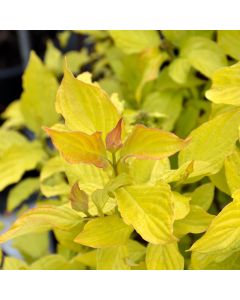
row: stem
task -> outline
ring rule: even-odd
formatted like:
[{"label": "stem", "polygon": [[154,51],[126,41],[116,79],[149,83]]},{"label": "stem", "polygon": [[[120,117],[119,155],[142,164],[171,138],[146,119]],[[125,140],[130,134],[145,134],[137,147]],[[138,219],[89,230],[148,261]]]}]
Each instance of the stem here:
[{"label": "stem", "polygon": [[115,153],[112,153],[112,164],[114,172],[114,175],[117,176],[118,175],[117,164]]}]

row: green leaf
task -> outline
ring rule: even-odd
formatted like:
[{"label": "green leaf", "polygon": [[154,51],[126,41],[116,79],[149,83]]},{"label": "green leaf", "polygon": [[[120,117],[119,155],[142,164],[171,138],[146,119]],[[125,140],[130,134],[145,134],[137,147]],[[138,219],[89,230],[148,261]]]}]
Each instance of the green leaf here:
[{"label": "green leaf", "polygon": [[184,259],[180,253],[176,242],[164,245],[157,245],[149,244],[147,248],[146,257],[146,261],[147,269],[150,270],[183,270],[184,268]]},{"label": "green leaf", "polygon": [[239,106],[240,104],[240,99],[239,101],[240,93],[239,87],[240,83],[239,75],[240,69],[240,63],[237,63],[229,67],[222,68],[218,70],[213,74],[213,79],[212,77],[213,83],[211,89],[206,92],[206,96],[208,99],[214,103],[219,104],[225,104]]},{"label": "green leaf", "polygon": [[109,216],[95,219],[88,222],[85,226],[83,230],[74,240],[76,242],[90,247],[97,248],[103,248],[117,246],[125,244],[130,235],[133,230],[131,226],[126,225],[122,220],[122,219],[114,215],[113,216]]},{"label": "green leaf", "polygon": [[100,131],[90,135],[77,131],[70,131],[68,132],[64,131],[60,131],[48,128],[45,128],[46,131],[51,138],[55,146],[59,151],[63,158],[68,162],[72,164],[85,163],[92,164],[99,168],[103,168],[108,165],[107,160],[105,147],[101,137]]},{"label": "green leaf", "polygon": [[193,205],[197,205],[201,207],[206,211],[209,209],[212,203],[214,195],[214,185],[211,183],[206,183],[195,189],[193,193],[191,195],[191,204]]},{"label": "green leaf", "polygon": [[71,230],[75,226],[82,221],[81,217],[73,210],[65,206],[43,205],[36,208],[31,209],[26,212],[22,215],[16,220],[8,231],[4,233],[0,236],[0,243],[2,243],[13,238],[27,234],[34,233],[38,233],[46,231],[50,229],[56,228],[65,231]]},{"label": "green leaf", "polygon": [[28,65],[25,72],[23,76],[23,88],[24,90],[21,96],[21,110],[25,121],[28,127],[37,134],[39,134],[43,125],[47,126],[51,126],[58,121],[58,116],[55,110],[54,104],[58,85],[57,81],[53,75],[52,75],[33,51],[32,51]]},{"label": "green leaf", "polygon": [[142,125],[136,125],[131,133],[128,137],[126,141],[125,141],[121,150],[121,156],[123,160],[129,157],[135,157],[138,159],[151,159],[156,160],[164,158],[170,156],[184,148],[188,142],[179,138],[172,133],[163,131],[159,129],[151,128],[147,128]]},{"label": "green leaf", "polygon": [[235,200],[223,208],[223,209],[215,218],[212,222],[207,231],[201,238],[194,243],[190,250],[192,251],[196,251],[200,253],[221,252],[231,252],[236,251],[240,249],[240,241],[239,237],[240,221],[239,223],[240,217],[240,201]]},{"label": "green leaf", "polygon": [[14,145],[5,151],[0,159],[0,170],[1,176],[0,187],[0,191],[2,190],[10,184],[18,182],[21,178],[25,171],[28,171],[34,169],[38,163],[44,159],[46,155],[43,151],[39,143],[37,141],[32,143],[27,143],[19,145]]},{"label": "green leaf", "polygon": [[116,197],[118,202],[119,210],[123,218],[124,222],[130,225],[131,224],[137,232],[141,235],[143,239],[154,244],[164,244],[175,240],[173,233],[173,221],[174,217],[173,208],[173,197],[170,188],[167,184],[162,183],[157,186],[151,187],[153,186],[138,185],[121,188],[116,191]]},{"label": "green leaf", "polygon": [[240,60],[240,30],[218,30],[217,33],[217,39],[219,46],[223,49],[226,54],[237,60]]},{"label": "green leaf", "polygon": [[238,138],[238,127],[240,123],[240,111],[236,109],[229,112],[224,113],[205,123],[200,126],[196,129],[192,131],[190,135],[191,141],[187,147],[180,152],[179,157],[179,165],[181,166],[187,162],[194,161],[201,161],[206,163],[206,167],[201,170],[197,175],[211,175],[217,173],[221,168],[223,164],[225,158],[233,151],[236,142]]},{"label": "green leaf", "polygon": [[196,205],[191,205],[190,207],[190,211],[189,213],[184,219],[178,220],[174,223],[174,234],[179,237],[183,236],[189,233],[196,233],[194,234],[205,232],[209,226],[209,225],[215,216],[209,214],[202,208]]},{"label": "green leaf", "polygon": [[9,211],[9,212],[15,209],[20,204],[25,200],[32,194],[39,189],[39,179],[37,178],[28,178],[23,180],[10,190],[7,201],[7,211]]},{"label": "green leaf", "polygon": [[98,249],[97,252],[97,270],[129,270],[131,266],[128,266],[126,262],[128,257],[128,251],[127,246],[116,246],[118,247],[114,247],[102,249]]},{"label": "green leaf", "polygon": [[76,79],[69,70],[65,66],[64,74],[64,78],[62,82],[57,95],[56,106],[57,112],[63,116],[66,125],[69,130],[80,131],[89,134],[95,133],[97,131],[101,131],[105,140],[106,134],[112,130],[120,118],[116,108],[112,103],[109,97],[99,86]]},{"label": "green leaf", "polygon": [[211,78],[214,72],[218,69],[227,65],[227,61],[223,51],[216,43],[206,38],[202,37],[191,37],[185,41],[181,50],[181,57],[187,58],[190,64],[204,75]]},{"label": "green leaf", "polygon": [[139,53],[146,49],[151,48],[158,47],[160,43],[160,40],[158,35],[156,31],[152,30],[112,30],[111,29],[110,34],[114,41],[117,47],[119,48],[127,54]]}]

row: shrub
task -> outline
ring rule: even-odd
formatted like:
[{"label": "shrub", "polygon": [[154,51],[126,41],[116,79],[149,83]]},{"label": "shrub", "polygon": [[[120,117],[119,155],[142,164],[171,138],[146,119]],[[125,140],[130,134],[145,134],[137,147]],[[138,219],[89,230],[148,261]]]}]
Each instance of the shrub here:
[{"label": "shrub", "polygon": [[[16,157],[15,165],[21,162],[25,169],[17,176],[15,171],[4,168],[15,180],[7,183],[17,182],[25,171],[40,164],[40,179],[26,179],[18,184],[11,192],[17,198],[19,203],[33,191],[40,186],[42,198],[35,207],[19,213],[19,217],[9,230],[0,236],[1,243],[14,238],[25,260],[20,260],[7,256],[4,260],[4,269],[163,269],[239,269],[238,222],[240,175],[239,129],[240,121],[239,82],[240,64],[236,62],[239,58],[239,31],[161,31],[98,31],[90,33],[85,42],[95,47],[82,59],[92,73],[84,72],[75,77],[70,70],[67,58],[65,63],[54,54],[58,51],[50,42],[44,67],[33,53],[23,81],[29,83],[19,102],[13,104],[4,115],[9,118],[4,127],[19,126],[19,110],[14,108],[21,106],[21,112],[28,127],[42,143],[25,141],[17,132],[2,129],[2,161],[8,164],[7,158]],[[46,234],[51,229],[57,241],[56,253],[49,254]],[[25,144],[40,148],[38,159],[28,167],[26,161],[17,157],[30,159],[35,150],[24,148]],[[55,76],[61,76],[61,65],[64,64],[64,76],[58,91]],[[59,154],[51,148],[47,136],[51,139]],[[6,137],[10,132],[12,136],[8,145]],[[40,67],[38,71],[32,69],[34,64]],[[55,75],[49,73],[50,64]],[[56,93],[55,110],[53,103]],[[3,188],[7,185],[1,180]]]}]

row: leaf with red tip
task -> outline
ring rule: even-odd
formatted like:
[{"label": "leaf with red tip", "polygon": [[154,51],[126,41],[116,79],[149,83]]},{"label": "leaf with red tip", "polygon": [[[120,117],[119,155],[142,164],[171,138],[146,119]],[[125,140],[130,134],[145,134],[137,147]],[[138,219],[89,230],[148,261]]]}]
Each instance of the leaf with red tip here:
[{"label": "leaf with red tip", "polygon": [[118,122],[116,126],[113,129],[113,130],[108,133],[106,137],[106,146],[107,150],[111,152],[115,152],[121,148],[122,146],[122,141],[121,137],[122,133],[123,119],[121,118]]}]

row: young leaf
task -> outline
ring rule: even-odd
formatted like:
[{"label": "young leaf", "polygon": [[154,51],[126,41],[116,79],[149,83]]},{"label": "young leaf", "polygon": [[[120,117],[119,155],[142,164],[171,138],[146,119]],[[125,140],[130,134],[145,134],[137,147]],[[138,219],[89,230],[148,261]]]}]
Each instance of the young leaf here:
[{"label": "young leaf", "polygon": [[23,76],[23,86],[24,90],[20,100],[21,107],[21,111],[23,115],[25,121],[28,127],[37,134],[39,134],[43,125],[47,126],[51,126],[58,121],[58,116],[55,110],[54,104],[58,85],[57,81],[54,76],[43,64],[36,54],[32,50],[29,62],[26,70]]},{"label": "young leaf", "polygon": [[147,248],[146,257],[146,265],[148,270],[183,270],[184,268],[184,259],[180,253],[178,249],[178,246],[176,242],[164,245],[157,245],[149,244]]},{"label": "young leaf", "polygon": [[19,217],[7,232],[3,233],[0,237],[0,244],[10,239],[27,234],[32,233],[38,233],[42,232],[47,231],[52,228],[56,228],[65,231],[71,230],[73,227],[82,222],[81,217],[73,210],[65,206],[43,205],[36,208],[31,209]]},{"label": "young leaf", "polygon": [[126,53],[127,54],[139,53],[148,48],[151,48],[158,47],[160,43],[160,40],[158,35],[156,31],[152,30],[112,30],[111,29],[110,34],[116,44],[116,46]]},{"label": "young leaf", "polygon": [[114,215],[113,216],[109,216],[95,219],[88,222],[85,226],[83,230],[74,240],[74,241],[83,245],[95,248],[103,248],[117,246],[125,244],[133,230],[131,226],[126,225],[122,220],[122,219]]},{"label": "young leaf", "polygon": [[240,63],[239,63],[234,64],[234,65],[217,70],[213,75],[213,83],[211,87],[211,89],[206,92],[206,96],[208,99],[214,103],[219,104],[226,104],[238,106],[240,105],[240,92],[239,88],[240,82],[239,74],[240,70]]},{"label": "young leaf", "polygon": [[201,238],[194,243],[190,250],[195,251],[202,253],[219,252],[226,252],[235,251],[240,248],[240,240],[239,236],[240,222],[240,201],[235,200],[223,208],[223,209],[215,218],[212,222],[207,231]]},{"label": "young leaf", "polygon": [[84,82],[75,78],[69,70],[65,66],[64,74],[64,78],[57,94],[56,106],[57,112],[63,116],[66,125],[69,130],[80,131],[89,134],[91,134],[97,131],[101,131],[103,135],[103,139],[105,139],[106,135],[114,128],[120,117],[115,107],[106,93],[99,87],[95,85]]},{"label": "young leaf", "polygon": [[189,142],[181,139],[172,133],[163,131],[159,129],[151,128],[147,128],[142,125],[136,125],[132,132],[124,143],[121,152],[121,156],[123,160],[129,157],[135,157],[138,159],[151,159],[156,160],[164,158],[170,156],[184,148]]},{"label": "young leaf", "polygon": [[173,198],[170,188],[167,184],[162,183],[156,186],[152,186],[138,185],[121,188],[116,191],[116,196],[120,212],[125,223],[133,225],[134,229],[142,236],[142,238],[154,244],[164,244],[175,240],[173,233],[173,221],[174,217],[173,206]]},{"label": "young leaf", "polygon": [[72,164],[85,163],[94,165],[99,168],[103,168],[107,166],[107,160],[105,147],[102,140],[100,132],[96,132],[91,135],[84,133],[76,131],[68,132],[64,131],[60,131],[48,128],[45,128],[45,130],[52,139],[53,143],[58,150],[66,161]]},{"label": "young leaf", "polygon": [[176,192],[173,192],[174,198],[174,219],[177,220],[183,219],[183,218],[187,216],[190,211],[190,206],[189,202],[191,199],[191,198],[184,195],[182,195]]},{"label": "young leaf", "polygon": [[114,153],[122,147],[122,137],[121,139],[122,131],[122,125],[123,121],[124,120],[120,119],[117,124],[113,129],[113,130],[108,133],[106,137],[106,146],[107,150]]},{"label": "young leaf", "polygon": [[82,212],[87,215],[88,215],[88,196],[84,191],[80,190],[79,186],[77,181],[72,187],[71,189],[70,196],[71,205],[74,210]]},{"label": "young leaf", "polygon": [[170,64],[169,69],[169,74],[171,78],[175,81],[180,84],[184,84],[187,80],[191,67],[191,65],[188,60],[188,59],[179,57],[181,58],[174,59],[173,62]]}]

